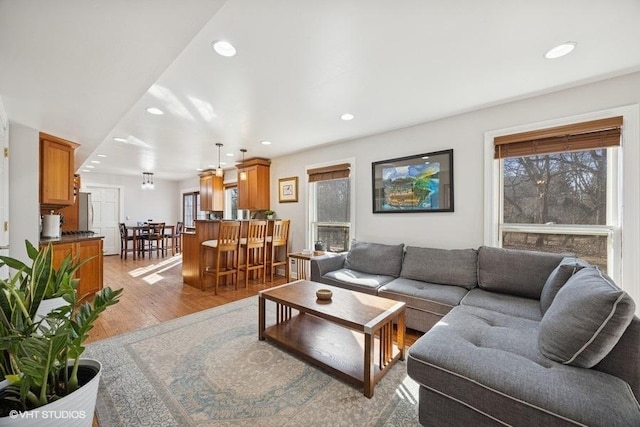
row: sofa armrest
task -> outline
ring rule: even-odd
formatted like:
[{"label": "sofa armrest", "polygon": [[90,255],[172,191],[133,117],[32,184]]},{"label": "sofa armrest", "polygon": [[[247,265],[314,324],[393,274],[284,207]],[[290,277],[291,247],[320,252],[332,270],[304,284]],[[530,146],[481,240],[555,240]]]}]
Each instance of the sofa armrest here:
[{"label": "sofa armrest", "polygon": [[343,268],[346,257],[346,253],[342,253],[338,254],[329,254],[311,258],[311,281],[319,281],[322,276],[331,271],[337,270]]}]

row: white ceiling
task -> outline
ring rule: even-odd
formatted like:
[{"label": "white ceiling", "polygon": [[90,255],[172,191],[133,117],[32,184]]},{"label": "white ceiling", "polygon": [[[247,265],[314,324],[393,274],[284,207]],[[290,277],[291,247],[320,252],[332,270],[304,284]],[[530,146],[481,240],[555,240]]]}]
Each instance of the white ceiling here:
[{"label": "white ceiling", "polygon": [[[183,179],[197,175],[196,169],[218,164],[215,142],[223,143],[222,158],[230,168],[241,159],[240,148],[247,148],[247,156],[272,158],[318,145],[360,137],[634,71],[640,70],[640,1],[554,0],[456,0],[321,0],[0,0],[0,94],[10,120],[82,144],[75,157],[80,170],[97,159],[93,173],[138,175],[147,170],[164,179]],[[579,43],[572,55],[552,61],[542,58],[546,50],[566,40]],[[233,59],[219,56],[210,48],[213,40],[230,41],[239,51]],[[144,109],[154,106],[166,111],[161,117],[148,114]],[[345,111],[356,115],[352,122],[339,120]],[[115,142],[113,137],[127,137],[127,143]],[[259,144],[264,138],[273,142],[269,147]]]}]

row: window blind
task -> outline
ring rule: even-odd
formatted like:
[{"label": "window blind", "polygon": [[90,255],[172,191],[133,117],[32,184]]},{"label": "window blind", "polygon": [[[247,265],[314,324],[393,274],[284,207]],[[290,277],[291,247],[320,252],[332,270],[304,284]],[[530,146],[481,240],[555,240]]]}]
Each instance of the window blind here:
[{"label": "window blind", "polygon": [[623,121],[622,116],[608,118],[527,132],[502,136],[494,138],[494,159],[514,157],[519,157],[562,152],[588,150],[611,147],[620,145],[621,128]]},{"label": "window blind", "polygon": [[307,171],[309,180],[309,182],[315,182],[336,179],[345,178],[349,177],[350,173],[350,163],[344,163],[320,168],[310,169]]}]

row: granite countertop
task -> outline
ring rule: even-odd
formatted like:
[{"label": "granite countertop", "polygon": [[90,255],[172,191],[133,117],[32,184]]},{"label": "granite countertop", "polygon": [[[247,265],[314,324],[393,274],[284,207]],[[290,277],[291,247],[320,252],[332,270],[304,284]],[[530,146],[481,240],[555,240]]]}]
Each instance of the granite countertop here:
[{"label": "granite countertop", "polygon": [[58,238],[40,237],[39,244],[46,244],[50,243],[54,244],[61,243],[71,243],[81,241],[85,241],[103,239],[105,236],[95,235],[68,235],[62,236]]}]

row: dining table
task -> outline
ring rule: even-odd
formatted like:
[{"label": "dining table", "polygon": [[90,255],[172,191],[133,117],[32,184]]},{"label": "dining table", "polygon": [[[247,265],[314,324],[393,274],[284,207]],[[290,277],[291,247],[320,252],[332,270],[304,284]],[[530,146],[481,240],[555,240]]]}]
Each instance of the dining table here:
[{"label": "dining table", "polygon": [[[142,253],[144,258],[144,253],[140,245],[144,245],[144,234],[148,232],[150,227],[154,225],[154,223],[146,223],[148,224],[136,225],[126,225],[127,233],[131,230],[133,241],[133,259],[135,260],[140,252]],[[174,233],[175,229],[175,225],[169,224],[165,224],[164,238],[167,239],[172,237]]]}]

